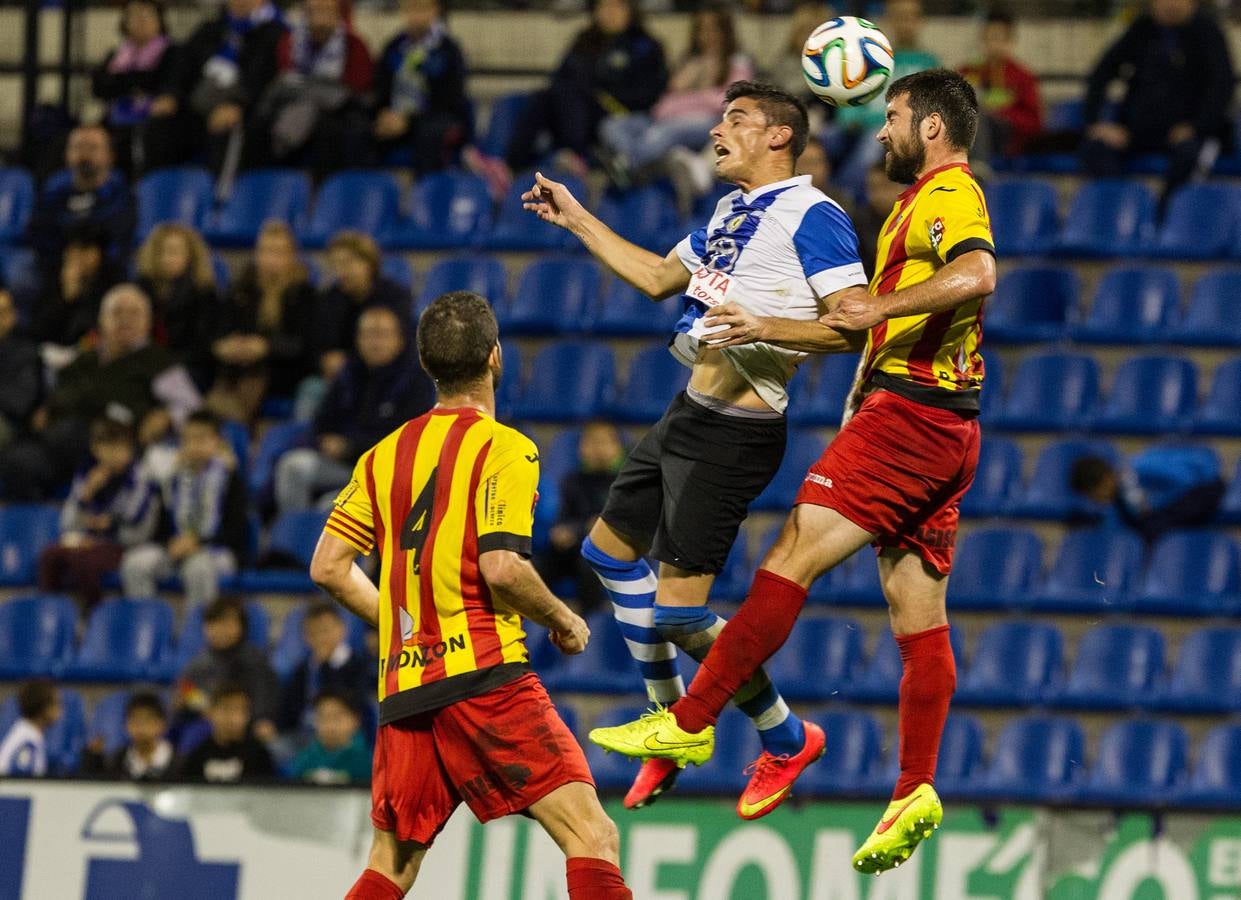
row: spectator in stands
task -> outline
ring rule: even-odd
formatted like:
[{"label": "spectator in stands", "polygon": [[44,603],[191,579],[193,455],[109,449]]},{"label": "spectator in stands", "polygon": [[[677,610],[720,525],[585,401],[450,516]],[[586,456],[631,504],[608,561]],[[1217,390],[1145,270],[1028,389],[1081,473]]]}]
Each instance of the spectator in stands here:
[{"label": "spectator in stands", "polygon": [[126,549],[121,562],[121,582],[127,597],[156,597],[158,581],[179,574],[190,604],[209,603],[218,597],[220,579],[236,572],[246,555],[248,539],[247,499],[244,484],[222,432],[221,420],[213,413],[203,410],[190,415],[182,429],[179,461],[163,500],[164,515],[156,540]]},{"label": "spectator in stands", "polygon": [[276,163],[303,162],[320,175],[365,161],[371,152],[369,98],[374,75],[372,58],[364,42],[353,32],[345,6],[347,0],[304,0],[303,15],[283,37],[278,48],[279,74],[259,103],[257,117],[266,140],[265,150]]},{"label": "spectator in stands", "polygon": [[149,299],[137,286],[125,284],[109,291],[102,304],[95,347],[79,353],[59,374],[55,390],[31,418],[31,434],[14,442],[0,458],[0,487],[6,500],[31,502],[42,500],[64,485],[88,457],[90,423],[104,415],[137,425],[164,406],[173,421],[181,421],[202,402],[186,370],[163,348],[150,343],[151,315]]},{"label": "spectator in stands", "polygon": [[306,509],[324,492],[335,493],[348,482],[353,465],[362,453],[402,423],[427,411],[434,403],[434,387],[407,344],[401,317],[391,307],[375,306],[364,311],[358,323],[356,354],[350,357],[330,385],[313,422],[314,448],[293,449],[278,461],[276,476],[276,501],[280,513]]},{"label": "spectator in stands", "polygon": [[370,781],[372,753],[361,731],[361,719],[356,707],[357,695],[326,689],[316,696],[313,706],[314,738],[289,764],[288,775],[293,779],[318,784],[364,784]]},{"label": "spectator in stands", "polygon": [[80,343],[96,326],[103,297],[123,279],[120,267],[107,257],[106,238],[94,225],[78,226],[69,236],[62,255],[59,277],[44,280],[33,330],[34,337],[41,342],[62,347],[71,347]]},{"label": "spectator in stands", "polygon": [[1105,521],[1117,521],[1132,528],[1151,543],[1172,529],[1207,525],[1214,519],[1226,489],[1218,464],[1205,454],[1173,446],[1155,446],[1135,454],[1120,468],[1104,457],[1089,456],[1076,460],[1070,471],[1070,485],[1073,491],[1098,504]]},{"label": "spectator in stands", "polygon": [[122,10],[121,29],[122,42],[91,75],[94,96],[108,104],[107,121],[121,165],[131,176],[176,163],[183,157],[180,131],[183,125],[177,115],[179,108],[177,99],[178,47],[168,38],[163,0],[127,0]]},{"label": "spectator in stands", "polygon": [[216,379],[207,403],[223,417],[247,423],[254,420],[267,393],[291,398],[299,382],[313,371],[311,333],[316,299],[306,266],[300,260],[295,236],[287,224],[273,220],[264,225],[258,237],[253,260],[232,287],[226,299],[219,305],[211,350],[217,367]]},{"label": "spectator in stands", "polygon": [[0,743],[0,777],[41,777],[47,774],[48,766],[45,739],[46,732],[60,719],[62,712],[60,692],[51,681],[40,679],[23,683],[17,692],[18,717]]},{"label": "spectator in stands", "polygon": [[69,135],[65,155],[67,170],[50,178],[42,190],[33,209],[28,232],[30,245],[36,253],[40,275],[45,281],[56,278],[61,269],[61,257],[70,234],[87,225],[102,234],[108,258],[117,264],[124,264],[131,249],[136,225],[136,205],[126,179],[115,167],[110,138],[105,128],[99,125],[85,125],[74,129]]},{"label": "spectator in stands", "polygon": [[276,773],[271,754],[251,729],[251,699],[244,687],[236,684],[225,684],[213,690],[207,715],[211,728],[210,735],[182,758],[176,768],[178,781],[234,784],[273,777]]},{"label": "spectator in stands", "polygon": [[37,345],[18,328],[18,314],[11,292],[0,285],[0,453],[28,427],[31,415],[37,407],[43,394],[43,377],[42,364]]},{"label": "spectator in stands", "polygon": [[962,73],[974,87],[978,97],[981,114],[977,137],[971,156],[981,160],[1018,156],[1024,151],[1026,144],[1041,131],[1041,104],[1037,78],[1031,70],[1016,59],[1013,52],[1015,37],[1016,19],[1011,10],[996,6],[985,17],[981,35],[982,57],[962,68]]},{"label": "spectator in stands", "polygon": [[[234,169],[242,156],[244,131],[251,122],[253,110],[279,71],[277,49],[287,29],[279,8],[272,0],[226,0],[219,16],[203,23],[194,31],[183,49],[179,81],[179,105],[193,115],[199,132],[205,133],[209,159],[213,170]],[[229,147],[234,148],[235,158],[229,161]]]},{"label": "spectator in stands", "polygon": [[150,296],[153,304],[155,341],[166,347],[185,364],[198,387],[205,390],[210,386],[213,364],[210,348],[214,316],[219,303],[218,290],[210,253],[203,239],[193,228],[177,223],[165,223],[155,227],[138,251],[136,265],[139,286]]},{"label": "spectator in stands", "polygon": [[[697,152],[709,141],[709,131],[719,120],[727,85],[735,81],[752,79],[754,72],[753,60],[739,49],[731,7],[719,2],[710,2],[695,13],[691,26],[691,44],[688,52],[670,78],[667,92],[649,112],[635,112],[610,117],[601,124],[602,145],[599,151],[615,183],[622,187],[627,186],[635,175],[662,175],[664,160],[673,155],[698,162]],[[707,188],[714,181],[713,173],[707,173]]]},{"label": "spectator in stands", "polygon": [[59,539],[41,552],[39,559],[39,588],[48,592],[77,590],[84,612],[92,610],[102,599],[102,576],[117,569],[125,549],[151,539],[155,531],[160,509],[157,490],[138,465],[136,437],[133,426],[104,417],[92,423],[90,435],[91,461],[75,478],[61,513]]},{"label": "spectator in stands", "polygon": [[412,168],[417,176],[453,165],[462,147],[473,138],[473,114],[466,90],[466,63],[459,44],[448,32],[444,19],[443,0],[400,0],[406,28],[389,41],[376,68],[375,97],[378,110],[374,126],[374,134],[384,154],[404,146],[411,150]]},{"label": "spectator in stands", "polygon": [[374,679],[374,667],[371,660],[355,650],[347,640],[346,625],[336,604],[330,601],[319,601],[312,604],[306,612],[302,628],[304,640],[308,648],[307,656],[290,674],[282,686],[276,725],[282,734],[296,734],[309,729],[314,699],[323,691],[331,691],[351,697],[355,703],[367,696]]},{"label": "spectator in stands", "polygon": [[566,577],[574,579],[579,606],[583,614],[602,608],[606,601],[606,596],[595,574],[581,557],[580,546],[602,510],[615,475],[624,461],[625,454],[619,431],[611,422],[595,421],[584,425],[579,439],[577,468],[563,476],[559,486],[559,505],[557,518],[550,531],[550,549],[536,557],[536,565],[541,575],[549,584]]},{"label": "spectator in stands", "polygon": [[144,782],[160,781],[168,775],[174,762],[174,750],[166,736],[168,729],[168,716],[159,695],[152,691],[136,691],[127,700],[125,711],[126,744],[110,753],[105,753],[102,738],[97,738],[89,744],[84,756],[83,767],[87,773],[104,777]]},{"label": "spectator in stands", "polygon": [[[1202,153],[1209,141],[1215,145],[1226,133],[1233,97],[1233,69],[1227,41],[1216,19],[1194,0],[1151,0],[1149,11],[1137,17],[1116,42],[1107,49],[1089,76],[1084,108],[1085,138],[1081,151],[1083,164],[1091,176],[1117,176],[1123,174],[1125,162],[1136,155],[1155,153],[1167,157],[1166,193],[1188,180],[1198,167],[1209,168],[1210,163]],[[1124,80],[1124,95],[1115,111],[1108,110],[1108,93],[1116,79]]]},{"label": "spectator in stands", "polygon": [[562,167],[579,176],[585,176],[601,122],[607,116],[650,111],[667,87],[668,75],[662,45],[645,28],[635,0],[591,0],[591,24],[576,36],[552,77],[549,87],[534,93],[515,127],[507,152],[507,164],[512,172],[526,169],[538,159],[540,138],[549,133],[553,149],[566,151],[560,154]]}]

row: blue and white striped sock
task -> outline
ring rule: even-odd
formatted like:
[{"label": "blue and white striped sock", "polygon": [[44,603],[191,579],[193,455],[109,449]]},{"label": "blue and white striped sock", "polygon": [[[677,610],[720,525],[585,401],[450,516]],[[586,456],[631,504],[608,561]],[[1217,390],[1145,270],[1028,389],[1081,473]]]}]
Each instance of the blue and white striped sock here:
[{"label": "blue and white striped sock", "polygon": [[[805,740],[804,728],[801,721],[789,708],[763,669],[759,668],[748,682],[742,686],[733,699],[738,708],[750,718],[759,732],[764,750],[775,755],[785,754],[794,755],[802,750]],[[699,662],[705,658],[716,638],[724,627],[726,620],[711,612],[706,606],[680,607],[656,604],[654,608],[654,621],[659,634],[674,643]]]},{"label": "blue and white striped sock", "polygon": [[618,560],[600,551],[588,537],[582,543],[581,554],[598,576],[612,603],[614,617],[645,682],[649,700],[666,705],[673,703],[685,693],[684,683],[679,673],[676,646],[661,637],[654,620],[655,599],[657,580],[644,558],[631,562]]}]

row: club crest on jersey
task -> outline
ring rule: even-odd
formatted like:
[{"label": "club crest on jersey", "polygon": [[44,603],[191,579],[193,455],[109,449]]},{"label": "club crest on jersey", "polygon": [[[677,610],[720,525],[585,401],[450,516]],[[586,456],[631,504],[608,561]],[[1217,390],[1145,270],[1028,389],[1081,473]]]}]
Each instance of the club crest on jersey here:
[{"label": "club crest on jersey", "polygon": [[743,212],[735,215],[725,221],[724,230],[730,233],[736,231],[745,222],[747,214]]},{"label": "club crest on jersey", "polygon": [[725,235],[716,235],[709,240],[704,258],[705,267],[716,271],[731,272],[736,263],[741,249],[733,238]]},{"label": "club crest on jersey", "polygon": [[938,251],[938,249],[943,239],[945,227],[942,217],[937,217],[928,226],[929,239],[934,250]]}]

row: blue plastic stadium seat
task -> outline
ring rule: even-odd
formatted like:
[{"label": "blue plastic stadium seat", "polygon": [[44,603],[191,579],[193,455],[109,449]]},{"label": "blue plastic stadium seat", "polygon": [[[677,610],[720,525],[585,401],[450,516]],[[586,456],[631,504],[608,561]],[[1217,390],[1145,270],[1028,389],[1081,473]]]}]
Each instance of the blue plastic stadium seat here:
[{"label": "blue plastic stadium seat", "polygon": [[1222,524],[1234,525],[1241,524],[1241,461],[1239,461],[1232,480],[1229,482],[1217,516],[1218,521]]},{"label": "blue plastic stadium seat", "polygon": [[503,264],[496,258],[485,255],[465,255],[437,261],[427,273],[417,305],[419,313],[437,297],[450,291],[467,290],[478,294],[489,300],[494,307],[502,307],[507,299],[507,276]]},{"label": "blue plastic stadium seat", "polygon": [[[510,251],[563,251],[577,249],[580,245],[572,234],[563,229],[538,220],[533,213],[524,208],[521,196],[534,182],[533,171],[516,176],[513,184],[501,202],[493,227],[483,238],[483,246],[491,250]],[[548,177],[565,184],[576,198],[582,199],[588,196],[586,185],[577,177],[565,172],[548,172]]]},{"label": "blue plastic stadium seat", "polygon": [[30,248],[20,247],[0,248],[0,273],[6,286],[12,294],[18,308],[27,316],[31,315],[40,296],[42,281],[34,252]]},{"label": "blue plastic stadium seat", "polygon": [[674,328],[683,311],[683,302],[678,298],[667,298],[660,301],[653,301],[635,288],[618,278],[613,278],[603,292],[589,314],[589,329],[592,334],[603,336],[646,336],[670,338]]},{"label": "blue plastic stadium seat", "polygon": [[1009,722],[997,737],[989,765],[977,783],[976,793],[1009,801],[1038,803],[1069,799],[1076,795],[1085,779],[1085,739],[1079,725],[1071,719],[1039,715],[1018,718]]},{"label": "blue plastic stadium seat", "polygon": [[657,185],[647,185],[619,193],[609,192],[602,199],[596,213],[600,219],[622,237],[644,248],[663,255],[684,236],[678,222],[674,198],[666,191]]},{"label": "blue plastic stadium seat", "polygon": [[1102,735],[1093,769],[1079,793],[1080,798],[1089,802],[1145,807],[1167,803],[1187,779],[1188,737],[1180,725],[1169,721],[1135,720],[1115,724]]},{"label": "blue plastic stadium seat", "polygon": [[[280,631],[273,644],[270,661],[277,675],[283,680],[304,660],[309,650],[304,638],[303,625],[309,602],[295,605],[282,620]],[[340,609],[341,619],[346,629],[346,640],[356,653],[369,655],[366,645],[366,636],[370,628],[358,617]]]},{"label": "blue plastic stadium seat", "polygon": [[1119,455],[1114,446],[1107,441],[1072,438],[1048,444],[1037,458],[1034,471],[1027,483],[1024,493],[1014,506],[1012,514],[1032,518],[1060,520],[1096,516],[1099,510],[1094,504],[1071,491],[1069,478],[1074,462],[1086,456],[1099,456],[1119,465]]},{"label": "blue plastic stadium seat", "polygon": [[[491,225],[491,198],[486,184],[478,175],[449,172],[437,172],[425,176],[413,186],[410,196],[410,218],[396,225],[389,237],[388,245],[408,249],[446,249],[476,246],[482,242]],[[543,224],[534,220],[531,225]]]},{"label": "blue plastic stadium seat", "polygon": [[1044,255],[1054,248],[1059,227],[1057,212],[1057,199],[1054,187],[1046,181],[1031,179],[1004,179],[989,185],[986,192],[987,206],[998,252],[1005,257],[1014,256]]},{"label": "blue plastic stadium seat", "polygon": [[400,189],[394,178],[385,173],[366,170],[340,171],[329,177],[320,187],[316,197],[308,228],[304,235],[304,243],[311,247],[323,247],[337,231],[344,229],[353,229],[365,232],[381,243],[386,243],[400,220]]},{"label": "blue plastic stadium seat", "polygon": [[487,129],[479,144],[479,150],[491,156],[504,158],[507,152],[509,141],[515,127],[530,99],[528,93],[515,93],[496,98],[491,104]]},{"label": "blue plastic stadium seat", "polygon": [[502,333],[509,335],[525,335],[573,334],[583,331],[598,297],[601,280],[599,268],[593,261],[581,258],[562,257],[537,259],[523,271],[515,293],[507,304],[496,307]]},{"label": "blue plastic stadium seat", "polygon": [[1176,662],[1158,702],[1159,707],[1172,711],[1194,713],[1226,713],[1241,710],[1241,635],[1241,627],[1211,627],[1194,631],[1182,641]]},{"label": "blue plastic stadium seat", "polygon": [[1194,417],[1193,432],[1200,434],[1223,435],[1234,436],[1241,435],[1241,359],[1232,359],[1221,364],[1216,370],[1208,393]]},{"label": "blue plastic stadium seat", "polygon": [[611,349],[606,345],[583,341],[566,341],[545,347],[534,357],[530,374],[512,408],[515,418],[538,421],[581,421],[598,414],[604,407],[605,401],[612,391],[614,380],[614,363]]},{"label": "blue plastic stadium seat", "polygon": [[[1099,369],[1093,357],[1082,354],[1051,352],[1024,357],[1000,410],[987,418],[987,423],[998,429],[1013,431],[1055,431],[1081,428],[1094,414],[1099,394]],[[989,384],[984,387],[984,397],[992,388]]]},{"label": "blue plastic stadium seat", "polygon": [[11,168],[2,168],[0,172],[0,243],[17,243],[24,239],[35,197],[34,183],[29,173],[23,169]]},{"label": "blue plastic stadium seat", "polygon": [[691,371],[683,365],[662,346],[657,345],[642,350],[631,359],[628,375],[624,387],[608,405],[609,418],[623,422],[653,423],[661,417],[675,395],[686,388]]},{"label": "blue plastic stadium seat", "polygon": [[138,180],[135,190],[138,211],[137,238],[142,240],[155,225],[165,222],[177,222],[198,230],[202,229],[213,200],[213,179],[205,169],[191,167],[161,168],[149,173]]},{"label": "blue plastic stadium seat", "polygon": [[1213,259],[1226,257],[1230,252],[1239,222],[1237,209],[1241,207],[1241,194],[1235,185],[1228,183],[1189,183],[1178,189],[1169,200],[1151,251],[1153,255],[1174,259]]},{"label": "blue plastic stadium seat", "polygon": [[985,330],[987,342],[1012,343],[1030,343],[1059,340],[1066,335],[1069,312],[1078,306],[1079,280],[1070,268],[1045,266],[1013,269],[1001,276],[994,295],[988,300]]},{"label": "blue plastic stadium seat", "polygon": [[131,695],[130,691],[126,689],[112,692],[97,701],[90,715],[87,736],[88,741],[101,740],[104,754],[111,754],[124,747],[129,743],[125,725],[125,709]]},{"label": "blue plastic stadium seat", "polygon": [[766,664],[767,671],[784,696],[792,700],[826,701],[847,690],[860,671],[864,631],[857,621],[841,617],[827,618],[803,618],[797,623],[785,644]]},{"label": "blue plastic stadium seat", "polygon": [[833,354],[817,358],[813,357],[804,362],[790,383],[788,415],[791,424],[817,427],[839,427],[845,405],[859,362],[853,354]]},{"label": "blue plastic stadium seat", "polygon": [[1164,664],[1164,641],[1161,632],[1148,626],[1111,624],[1094,627],[1085,633],[1078,642],[1076,653],[1062,690],[1053,700],[1057,706],[1095,710],[1140,708],[1149,703],[1161,687],[1159,683]]},{"label": "blue plastic stadium seat", "polygon": [[995,609],[1015,606],[1030,591],[1040,576],[1042,565],[1042,543],[1034,532],[1018,528],[995,528],[972,531],[961,541],[954,557],[954,566],[948,589],[948,602],[952,609]]},{"label": "blue plastic stadium seat", "polygon": [[281,422],[273,425],[266,430],[257,446],[249,476],[249,487],[252,495],[256,497],[265,497],[273,487],[275,468],[280,458],[289,451],[305,445],[310,436],[309,424],[297,422]]},{"label": "blue plastic stadium seat", "polygon": [[1129,359],[1118,368],[1110,392],[1092,426],[1095,430],[1107,433],[1151,434],[1179,433],[1189,428],[1197,399],[1197,368],[1191,360],[1178,357],[1147,356]]},{"label": "blue plastic stadium seat", "polygon": [[1241,560],[1236,542],[1225,533],[1206,531],[1181,531],[1167,534],[1155,545],[1142,583],[1135,598],[1136,610],[1146,613],[1166,613],[1176,615],[1229,615],[1235,613],[1241,604]]},{"label": "blue plastic stadium seat", "polygon": [[231,194],[223,205],[209,217],[205,229],[205,235],[212,244],[233,247],[248,247],[253,244],[263,224],[270,220],[284,221],[299,233],[306,227],[311,204],[312,189],[309,177],[301,171],[290,169],[264,169],[240,173]]},{"label": "blue plastic stadium seat", "polygon": [[710,598],[720,602],[738,603],[744,600],[751,585],[753,570],[749,557],[749,542],[746,531],[740,530],[737,535],[726,559],[722,570],[716,577],[710,589]]},{"label": "blue plastic stadium seat", "polygon": [[598,693],[643,695],[645,691],[639,671],[629,652],[620,626],[615,622],[610,611],[602,611],[589,616],[588,621],[592,636],[592,652],[564,658],[562,662],[544,675],[548,689],[553,690]]},{"label": "blue plastic stadium seat", "polygon": [[808,469],[823,453],[825,443],[822,437],[810,430],[790,429],[784,457],[780,467],[772,480],[751,505],[751,511],[763,510],[785,513],[791,510],[797,493],[803,483]]},{"label": "blue plastic stadium seat", "polygon": [[1132,592],[1141,575],[1143,548],[1140,538],[1127,530],[1097,528],[1085,530],[1071,530],[1065,536],[1045,579],[1022,607],[1040,611],[1073,612],[1124,612],[1132,607]]},{"label": "blue plastic stadium seat", "polygon": [[[173,676],[181,671],[185,665],[205,647],[203,628],[204,605],[196,604],[187,611],[181,624],[180,631],[175,643],[174,658],[169,674]],[[248,626],[246,636],[247,642],[265,651],[267,650],[270,627],[270,618],[265,607],[257,601],[251,600],[245,604]]]},{"label": "blue plastic stadium seat", "polygon": [[59,532],[59,509],[52,505],[30,504],[0,505],[0,586],[15,586],[32,585],[36,582],[38,556],[42,550],[57,539]]},{"label": "blue plastic stadium seat", "polygon": [[1005,706],[1038,704],[1058,687],[1063,649],[1062,637],[1054,626],[1040,622],[1006,621],[990,626],[980,635],[969,666],[963,677],[959,678],[955,700],[960,703]]},{"label": "blue plastic stadium seat", "polygon": [[961,515],[969,517],[984,517],[1005,515],[1014,499],[1021,491],[1022,457],[1020,447],[1012,440],[1001,437],[987,436],[981,443],[979,459],[973,484],[960,503]]},{"label": "blue plastic stadium seat", "polygon": [[1099,180],[1084,183],[1072,200],[1057,246],[1058,251],[1067,255],[1089,257],[1138,256],[1147,251],[1154,239],[1157,203],[1152,192],[1140,182],[1121,180]]},{"label": "blue plastic stadium seat", "polygon": [[1233,810],[1241,806],[1241,724],[1222,724],[1211,730],[1200,742],[1198,756],[1188,781],[1177,798],[1180,802],[1197,806]]},{"label": "blue plastic stadium seat", "polygon": [[976,787],[976,783],[982,776],[982,762],[984,742],[983,728],[977,719],[967,714],[949,714],[941,739],[935,774],[935,787],[940,796],[958,796],[970,794]]},{"label": "blue plastic stadium seat", "polygon": [[[49,728],[45,735],[45,743],[49,774],[55,776],[73,775],[79,770],[82,753],[86,744],[86,725],[83,699],[78,691],[61,686],[59,690],[62,706],[62,717]],[[16,696],[12,694],[0,707],[0,734],[6,734],[19,715]]]},{"label": "blue plastic stadium seat", "polygon": [[408,292],[412,292],[415,278],[414,269],[408,258],[398,254],[390,254],[383,257],[381,264],[381,274]]},{"label": "blue plastic stadium seat", "polygon": [[69,598],[58,596],[31,596],[12,599],[0,604],[0,679],[17,679],[33,677],[58,677],[72,660],[74,652],[77,608]]},{"label": "blue plastic stadium seat", "polygon": [[884,732],[878,721],[868,713],[857,711],[832,711],[813,719],[825,730],[826,748],[823,758],[807,770],[800,780],[806,793],[816,797],[840,795],[872,795],[891,790],[892,783],[883,761]]},{"label": "blue plastic stadium seat", "polygon": [[109,600],[97,607],[90,616],[77,658],[67,667],[67,677],[85,681],[163,680],[167,675],[173,648],[173,618],[171,608],[161,600]]},{"label": "blue plastic stadium seat", "polygon": [[1238,306],[1237,298],[1241,296],[1241,270],[1229,268],[1210,271],[1204,274],[1195,282],[1184,315],[1171,331],[1169,340],[1182,344],[1205,346],[1241,347],[1241,316],[1237,316]]},{"label": "blue plastic stadium seat", "polygon": [[297,512],[284,513],[277,518],[270,530],[268,552],[294,563],[295,568],[269,568],[243,573],[242,584],[244,590],[257,592],[290,593],[309,593],[316,590],[309,577],[309,564],[327,517],[325,511],[313,509]]},{"label": "blue plastic stadium seat", "polygon": [[[889,629],[883,628],[877,638],[873,654],[843,693],[848,699],[866,703],[888,703],[897,701],[903,666],[898,646]],[[960,625],[952,625],[949,636],[958,673],[967,670],[964,633]]]},{"label": "blue plastic stadium seat", "polygon": [[[882,608],[886,605],[878,575],[878,568],[874,550],[865,547],[822,576],[811,586],[808,597],[811,602],[828,604],[865,606]],[[768,537],[767,546],[773,545],[781,526],[775,526]]]},{"label": "blue plastic stadium seat", "polygon": [[520,397],[524,371],[523,356],[519,345],[507,339],[501,339],[502,346],[504,375],[496,392],[496,404],[497,416],[502,420],[511,420],[514,416],[514,410]]},{"label": "blue plastic stadium seat", "polygon": [[1166,341],[1176,319],[1179,306],[1179,287],[1176,275],[1172,270],[1163,267],[1137,266],[1111,269],[1100,282],[1087,317],[1071,327],[1071,334],[1076,341],[1111,344],[1134,344]]}]

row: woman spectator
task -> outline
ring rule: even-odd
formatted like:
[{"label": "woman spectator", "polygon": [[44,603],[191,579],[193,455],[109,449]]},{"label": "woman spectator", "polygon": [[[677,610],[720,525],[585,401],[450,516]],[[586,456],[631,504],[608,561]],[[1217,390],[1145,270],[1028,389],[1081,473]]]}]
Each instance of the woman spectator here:
[{"label": "woman spectator", "polygon": [[177,49],[167,35],[163,0],[128,0],[124,6],[121,22],[122,42],[92,74],[93,95],[108,104],[107,124],[116,146],[116,157],[130,178],[145,171],[176,163],[181,157],[176,89]]},{"label": "woman spectator", "polygon": [[212,364],[210,349],[212,322],[218,303],[218,291],[209,251],[201,236],[190,227],[176,223],[165,223],[155,227],[139,250],[136,260],[138,283],[147,293],[153,304],[155,340],[169,349],[184,362],[200,389],[209,387]]},{"label": "woman spectator", "polygon": [[392,309],[403,323],[408,320],[411,297],[407,289],[387,278],[381,272],[381,250],[370,236],[358,231],[343,231],[334,236],[328,246],[328,261],[333,278],[331,284],[320,294],[316,308],[314,332],[316,353],[326,379],[330,380],[337,373],[354,346],[358,320],[364,310],[373,306],[384,306]]},{"label": "woman spectator", "polygon": [[253,421],[267,393],[290,398],[299,381],[309,373],[309,332],[315,296],[305,265],[299,260],[297,242],[288,224],[274,220],[264,225],[256,243],[254,259],[220,306],[211,351],[218,367],[215,383],[208,397],[208,405],[223,417],[247,423]]}]

